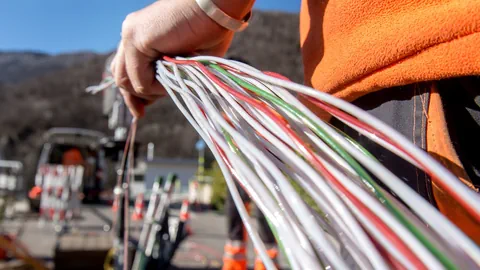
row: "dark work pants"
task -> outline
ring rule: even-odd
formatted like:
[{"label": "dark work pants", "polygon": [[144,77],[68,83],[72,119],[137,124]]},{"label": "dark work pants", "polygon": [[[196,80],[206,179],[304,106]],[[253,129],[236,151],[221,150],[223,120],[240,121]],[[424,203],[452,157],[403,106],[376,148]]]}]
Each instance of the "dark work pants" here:
[{"label": "dark work pants", "polygon": [[[480,187],[480,158],[478,154],[480,133],[480,77],[468,77],[443,80],[435,82],[442,100],[448,129],[448,133],[457,154],[474,186]],[[371,93],[358,99],[353,103],[394,128],[420,148],[426,149],[426,136],[427,116],[430,92],[429,83],[417,83],[415,84],[387,89]],[[436,206],[432,190],[432,183],[427,174],[350,128],[334,118],[331,123],[346,133],[372,153],[389,169],[431,204]]]},{"label": "dark work pants", "polygon": [[[228,234],[229,240],[239,240],[243,241],[246,240],[246,236],[242,221],[239,213],[235,205],[232,197],[229,191],[227,190],[226,206],[226,210],[228,229]],[[269,245],[276,244],[275,239],[268,225],[268,223],[264,215],[261,211],[257,211],[258,232],[261,239],[267,246]],[[245,204],[251,204],[251,201],[249,197],[243,189],[243,188],[236,184],[240,194]],[[248,210],[250,206],[247,206],[247,210]]]}]

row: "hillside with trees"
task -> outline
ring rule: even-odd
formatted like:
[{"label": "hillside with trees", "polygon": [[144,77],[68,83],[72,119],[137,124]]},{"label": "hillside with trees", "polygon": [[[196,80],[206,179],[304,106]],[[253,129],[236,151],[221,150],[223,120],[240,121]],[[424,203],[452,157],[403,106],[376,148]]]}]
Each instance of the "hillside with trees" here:
[{"label": "hillside with trees", "polygon": [[[51,127],[77,127],[97,130],[112,134],[107,128],[107,120],[102,116],[101,109],[102,99],[101,95],[93,96],[85,92],[85,87],[100,82],[105,60],[109,54],[98,54],[86,52],[56,55],[52,55],[36,52],[0,52],[0,109],[0,140],[12,142],[13,150],[9,158],[23,161],[27,170],[32,170],[36,164],[36,160],[42,141],[42,134]],[[250,27],[243,32],[236,35],[227,56],[244,59],[257,68],[281,73],[298,82],[302,81],[302,69],[298,33],[298,18],[297,14],[255,12]],[[195,157],[194,144],[198,138],[195,132],[170,100],[166,98],[159,101],[148,108],[146,117],[139,122],[138,138],[142,143],[155,142],[156,155],[164,157]]]}]

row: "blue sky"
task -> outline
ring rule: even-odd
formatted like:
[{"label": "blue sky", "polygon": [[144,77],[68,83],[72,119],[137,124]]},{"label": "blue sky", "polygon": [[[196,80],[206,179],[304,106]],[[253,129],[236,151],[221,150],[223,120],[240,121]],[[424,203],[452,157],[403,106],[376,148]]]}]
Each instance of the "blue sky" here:
[{"label": "blue sky", "polygon": [[[51,53],[58,53],[76,51],[89,51],[104,52],[114,49],[120,36],[121,23],[127,14],[148,5],[154,0],[0,0],[0,50],[26,50],[41,51]],[[301,0],[256,0],[255,8],[265,10],[276,10],[292,12],[298,12]]]}]

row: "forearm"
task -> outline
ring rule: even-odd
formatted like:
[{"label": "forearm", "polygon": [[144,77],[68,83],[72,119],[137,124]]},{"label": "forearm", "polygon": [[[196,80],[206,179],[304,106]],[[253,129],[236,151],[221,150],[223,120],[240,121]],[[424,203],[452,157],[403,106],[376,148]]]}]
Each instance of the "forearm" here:
[{"label": "forearm", "polygon": [[256,0],[212,0],[221,10],[230,16],[234,18],[239,20],[245,17],[252,8],[255,1]]}]

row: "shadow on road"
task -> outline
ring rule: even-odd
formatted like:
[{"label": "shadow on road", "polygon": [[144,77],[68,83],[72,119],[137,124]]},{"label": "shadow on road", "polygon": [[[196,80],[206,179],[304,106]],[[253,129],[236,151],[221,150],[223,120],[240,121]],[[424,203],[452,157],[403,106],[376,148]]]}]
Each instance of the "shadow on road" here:
[{"label": "shadow on road", "polygon": [[223,241],[227,240],[226,239],[225,235],[221,234],[217,234],[211,233],[200,232],[196,233],[194,231],[195,238],[198,242],[200,238],[201,239],[211,239],[209,240],[215,239]]},{"label": "shadow on road", "polygon": [[171,270],[208,270],[206,269],[211,270],[220,270],[221,268],[202,267],[193,267],[181,268],[173,266],[172,266],[168,269]]},{"label": "shadow on road", "polygon": [[100,219],[107,224],[111,226],[112,225],[112,221],[111,218],[100,212],[97,208],[93,207],[86,207],[86,209],[88,209],[96,216]]},{"label": "shadow on road", "polygon": [[[209,267],[178,267],[172,266],[167,270],[221,270],[221,268]],[[279,270],[287,270],[289,269],[283,268],[279,268]],[[253,268],[248,268],[248,270],[253,270]]]}]

